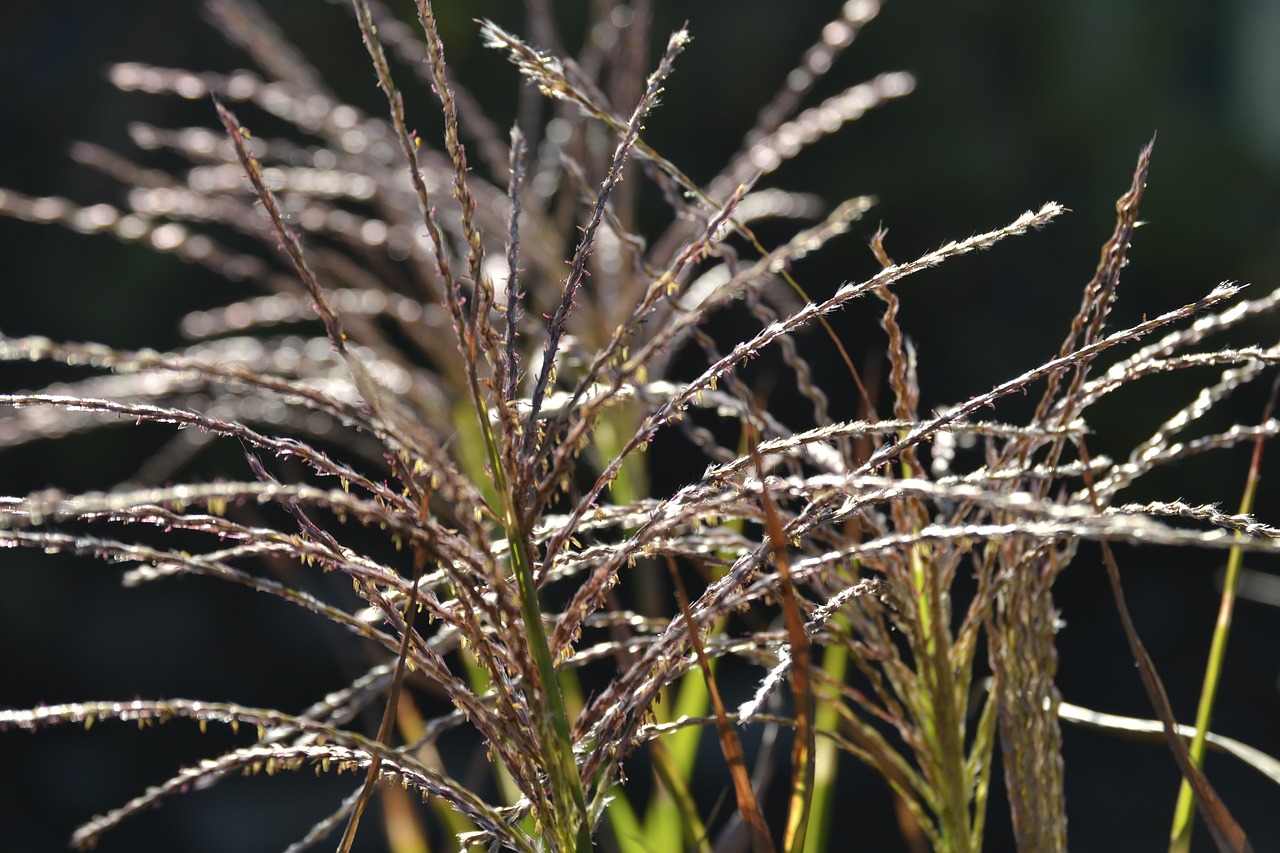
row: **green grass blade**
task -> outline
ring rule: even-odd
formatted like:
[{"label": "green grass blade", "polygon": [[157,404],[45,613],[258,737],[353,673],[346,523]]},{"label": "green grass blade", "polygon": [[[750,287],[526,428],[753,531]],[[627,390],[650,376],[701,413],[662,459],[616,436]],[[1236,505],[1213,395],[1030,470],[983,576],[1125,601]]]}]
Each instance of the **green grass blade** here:
[{"label": "green grass blade", "polygon": [[[1205,741],[1211,722],[1232,622],[1243,560],[1243,551],[1238,547],[1233,547],[1229,554],[1220,602],[1195,719],[1195,732],[1188,749],[1191,762],[1197,767],[1202,766],[1206,747]],[[1194,793],[1189,782],[1184,778],[1179,787],[1170,839],[1169,853],[1189,853],[1196,809]],[[1255,442],[1250,468],[1239,508],[1239,514],[1251,514],[1254,505],[1264,441],[1260,439]],[[1280,384],[1280,379],[1272,389],[1263,420],[1270,418]]]}]

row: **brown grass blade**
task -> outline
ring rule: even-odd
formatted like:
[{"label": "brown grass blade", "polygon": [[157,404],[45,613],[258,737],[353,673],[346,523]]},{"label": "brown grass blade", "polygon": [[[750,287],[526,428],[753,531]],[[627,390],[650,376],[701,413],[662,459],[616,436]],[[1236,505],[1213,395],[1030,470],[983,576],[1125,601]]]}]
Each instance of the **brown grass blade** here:
[{"label": "brown grass blade", "polygon": [[[388,693],[388,697],[376,739],[379,744],[388,744],[395,721],[405,674],[408,654],[413,631],[414,618],[418,610],[417,597],[418,582],[424,567],[425,555],[420,548],[414,547],[410,588],[411,592],[405,603],[404,625],[400,648]],[[349,853],[362,815],[379,776],[380,757],[374,754],[362,790],[350,816],[338,849],[342,853]],[[421,505],[426,506],[425,500]]]},{"label": "brown grass blade", "polygon": [[777,508],[766,487],[764,462],[758,450],[759,435],[750,420],[744,422],[749,452],[761,481],[761,502],[765,515],[765,526],[778,576],[780,605],[783,611],[792,660],[791,685],[795,711],[795,727],[792,754],[792,784],[783,845],[787,853],[799,853],[804,849],[813,794],[815,766],[814,694],[811,670],[812,648],[790,570],[786,549],[787,540]]},{"label": "brown grass blade", "polygon": [[753,853],[774,853],[775,848],[751,783],[740,740],[729,717],[710,666],[698,627],[693,618],[688,598],[673,558],[668,557],[667,564],[688,631],[689,639],[706,682],[715,713],[717,732],[723,753],[730,770],[739,812],[747,831]]},{"label": "brown grass blade", "polygon": [[[1178,726],[1161,680],[1132,622],[1125,600],[1116,559],[1107,539],[1103,538],[1100,542],[1107,576],[1125,635],[1150,701],[1163,725],[1166,739],[1185,780],[1191,785],[1215,843],[1221,853],[1252,853],[1253,849],[1246,835],[1202,772],[1192,762],[1185,743],[1178,733]],[[1079,446],[1087,471],[1088,455],[1086,444],[1082,436]],[[1085,481],[1092,494],[1093,490],[1093,477],[1086,472]],[[1097,509],[1097,499],[1095,494],[1093,500]]]},{"label": "brown grass blade", "polygon": [[[1193,764],[1199,767],[1203,764],[1206,740],[1211,721],[1237,597],[1243,553],[1234,548],[1230,553],[1223,583],[1218,614],[1203,681],[1189,753]],[[1176,800],[1170,848],[1171,853],[1186,853],[1190,848],[1195,809],[1194,793],[1185,779]],[[1252,513],[1259,480],[1265,437],[1260,436],[1255,440],[1244,492],[1239,507],[1240,514]],[[1273,383],[1262,417],[1263,422],[1270,420],[1280,391],[1280,375]]]}]

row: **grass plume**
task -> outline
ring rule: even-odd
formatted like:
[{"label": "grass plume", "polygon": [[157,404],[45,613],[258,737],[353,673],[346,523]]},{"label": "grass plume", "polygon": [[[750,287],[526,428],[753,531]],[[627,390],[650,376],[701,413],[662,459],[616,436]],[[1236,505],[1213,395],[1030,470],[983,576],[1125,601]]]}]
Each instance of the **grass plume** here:
[{"label": "grass plume", "polygon": [[[257,731],[256,739],[194,764],[84,826],[71,841],[79,849],[156,804],[214,786],[235,772],[353,773],[352,791],[290,849],[354,845],[366,807],[392,784],[429,801],[426,836],[384,799],[384,818],[437,848],[536,851],[732,849],[740,832],[754,850],[812,851],[832,835],[839,755],[853,755],[883,776],[912,832],[937,852],[981,850],[997,764],[1020,851],[1067,849],[1061,720],[1123,729],[1114,718],[1064,704],[1058,690],[1054,584],[1085,542],[1101,543],[1123,615],[1113,544],[1280,552],[1280,529],[1251,517],[1175,501],[1121,501],[1135,481],[1202,453],[1263,442],[1280,430],[1276,418],[1192,433],[1234,391],[1280,363],[1276,346],[1201,346],[1280,302],[1224,283],[1195,301],[1117,329],[1110,322],[1152,164],[1153,144],[1143,147],[1093,275],[1055,353],[988,389],[934,408],[925,403],[900,291],[918,273],[1049,225],[1067,211],[1052,201],[901,263],[891,258],[884,229],[868,235],[876,273],[837,284],[804,279],[802,260],[858,229],[875,200],[858,194],[832,207],[765,182],[813,143],[912,91],[910,74],[889,71],[806,108],[813,87],[880,9],[877,2],[846,2],[719,172],[699,184],[645,138],[666,86],[675,86],[691,33],[676,29],[648,69],[651,3],[596,4],[581,54],[568,56],[548,3],[528,2],[527,39],[485,20],[472,33],[509,59],[523,78],[521,121],[504,137],[450,67],[433,3],[415,0],[416,29],[378,0],[350,4],[387,112],[379,118],[341,101],[251,0],[208,0],[210,18],[261,67],[228,75],[122,64],[111,71],[117,87],[207,100],[221,130],[139,127],[134,137],[190,163],[170,174],[145,171],[117,153],[82,145],[79,158],[131,186],[128,209],[0,194],[0,213],[137,239],[263,289],[263,295],[186,316],[186,345],[164,352],[0,334],[0,362],[58,364],[86,374],[56,386],[0,394],[0,447],[11,453],[43,438],[131,422],[161,425],[175,434],[149,475],[105,491],[0,497],[0,545],[123,563],[126,586],[197,574],[265,593],[338,625],[377,660],[346,687],[295,713],[199,699],[92,701],[0,710],[0,730],[182,719]],[[1123,459],[1088,453],[1093,407],[1153,375],[1214,370],[1218,376]],[[1182,746],[1183,732],[1157,696],[1155,712],[1223,850],[1248,850],[1248,840]],[[692,779],[702,730],[722,744],[738,813],[726,818],[699,798]],[[879,318],[887,370],[882,380],[856,365],[829,320],[847,310]],[[805,399],[804,414],[769,407],[743,367],[768,358]],[[751,764],[736,725],[792,743],[790,774]],[[489,767],[483,787],[436,747],[466,729]],[[233,447],[233,461],[211,482],[186,475],[186,462],[210,443]],[[436,142],[413,129],[405,96],[428,94],[444,128]],[[822,370],[800,341],[816,328],[839,349],[840,370]],[[321,596],[280,565],[345,577],[343,591]],[[755,680],[736,709],[726,699],[729,665],[752,667]],[[655,771],[653,792],[629,786],[625,766],[644,754]],[[1217,734],[1200,734],[1261,770],[1275,762]],[[1011,395],[1036,395],[1029,417],[1011,420],[1000,402]],[[859,419],[832,416],[835,395],[861,400]],[[256,137],[253,123],[291,126],[296,137]],[[800,218],[774,246],[756,232]],[[668,492],[652,486],[658,466],[680,478]],[[770,797],[788,805],[786,819],[769,824]],[[748,332],[720,321],[733,312],[751,316]],[[367,709],[382,722],[371,735],[358,722]],[[1160,679],[1138,653],[1154,697]],[[643,204],[662,202],[659,226]]]}]

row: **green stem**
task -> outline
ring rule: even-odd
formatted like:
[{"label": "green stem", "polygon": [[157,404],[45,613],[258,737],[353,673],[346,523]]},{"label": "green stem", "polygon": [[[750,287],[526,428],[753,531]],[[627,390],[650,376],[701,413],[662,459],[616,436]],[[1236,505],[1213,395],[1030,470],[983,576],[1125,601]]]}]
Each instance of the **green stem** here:
[{"label": "green stem", "polygon": [[581,778],[573,754],[569,723],[542,616],[531,556],[515,497],[507,478],[494,434],[477,394],[476,405],[496,488],[503,503],[503,522],[510,547],[512,570],[516,577],[527,648],[535,664],[539,684],[529,686],[538,707],[535,720],[542,747],[548,752],[546,768],[552,789],[556,826],[546,828],[562,849],[586,853],[591,850],[590,829]]},{"label": "green stem", "polygon": [[959,706],[951,666],[953,645],[946,619],[945,593],[934,572],[930,572],[920,554],[921,546],[912,549],[911,560],[924,642],[920,651],[919,673],[922,677],[926,707],[919,709],[925,741],[931,751],[932,779],[941,789],[935,791],[939,807],[938,828],[946,853],[970,853],[971,833],[969,807],[971,788],[964,750],[964,708]]},{"label": "green stem", "polygon": [[[816,745],[814,790],[811,807],[809,828],[804,853],[818,853],[831,849],[838,762],[841,750],[832,738],[820,738]],[[823,670],[832,685],[841,685],[845,681],[849,656],[845,647],[837,643],[830,643],[825,646],[823,654]],[[815,729],[820,732],[836,731],[839,724],[839,714],[837,703],[841,701],[837,686],[833,686],[831,700],[819,703],[815,716]],[[847,629],[847,620],[838,614],[833,621]]]},{"label": "green stem", "polygon": [[[1196,715],[1195,732],[1188,753],[1191,764],[1198,769],[1203,765],[1206,738],[1211,720],[1232,620],[1244,553],[1237,545],[1230,550],[1219,608]],[[1194,793],[1188,779],[1184,773],[1175,807],[1170,843],[1170,853],[1189,853],[1196,805]],[[1240,515],[1249,514],[1254,506],[1264,443],[1260,437],[1254,444],[1250,466],[1239,508]],[[1270,397],[1264,410],[1263,422],[1270,420],[1280,389],[1280,377],[1273,384]]]},{"label": "green stem", "polygon": [[[1191,761],[1196,767],[1202,767],[1206,746],[1206,736],[1210,725],[1231,626],[1243,557],[1242,549],[1233,546],[1229,555],[1216,623],[1209,653],[1195,720],[1195,733],[1188,750]],[[1169,853],[1187,853],[1190,848],[1196,805],[1194,792],[1185,777],[1181,782],[1175,808]],[[1241,515],[1249,512],[1253,503],[1256,479],[1250,478],[1240,508]]]}]

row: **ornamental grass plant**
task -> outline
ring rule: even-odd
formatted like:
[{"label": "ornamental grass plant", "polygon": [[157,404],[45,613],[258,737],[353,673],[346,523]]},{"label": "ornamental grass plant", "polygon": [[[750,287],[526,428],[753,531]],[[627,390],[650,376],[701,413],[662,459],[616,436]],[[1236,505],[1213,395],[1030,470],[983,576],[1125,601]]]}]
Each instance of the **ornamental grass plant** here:
[{"label": "ornamental grass plant", "polygon": [[[774,181],[807,148],[915,88],[913,76],[894,69],[820,97],[828,70],[880,11],[875,0],[840,5],[727,162],[698,181],[648,141],[668,87],[701,85],[679,75],[690,32],[655,33],[652,3],[595,3],[576,52],[548,2],[526,2],[520,35],[509,21],[447,22],[512,63],[521,77],[514,127],[496,125],[482,92],[452,73],[434,6],[355,0],[348,7],[384,103],[378,114],[344,102],[252,0],[207,0],[209,20],[258,67],[222,73],[121,63],[109,71],[115,87],[208,105],[205,126],[133,125],[135,145],[180,165],[162,171],[86,142],[74,156],[127,188],[124,202],[88,204],[0,191],[4,215],[147,244],[255,290],[255,295],[185,314],[180,345],[158,351],[28,336],[0,336],[5,368],[49,371],[49,385],[0,394],[0,441],[6,453],[53,453],[83,432],[138,428],[160,439],[140,470],[109,489],[70,492],[58,484],[0,499],[0,545],[107,561],[129,587],[165,587],[175,609],[208,578],[272,597],[320,626],[363,667],[301,708],[252,707],[223,697],[121,696],[0,709],[2,735],[118,721],[227,730],[209,753],[83,824],[71,846],[89,850],[122,823],[153,820],[152,806],[201,797],[241,775],[318,774],[346,785],[319,821],[300,820],[291,849],[496,850],[842,850],[850,763],[872,768],[897,804],[893,814],[858,814],[857,822],[889,822],[910,850],[979,851],[996,810],[1023,851],[1066,850],[1071,806],[1064,793],[1063,720],[1117,730],[1131,724],[1071,704],[1059,693],[1055,583],[1086,550],[1115,606],[1151,702],[1151,724],[1188,784],[1173,845],[1196,807],[1219,850],[1250,850],[1246,835],[1201,770],[1203,742],[1185,740],[1125,607],[1120,575],[1130,545],[1243,553],[1280,551],[1280,530],[1249,514],[1262,444],[1280,428],[1273,416],[1206,429],[1235,390],[1275,373],[1276,346],[1221,343],[1228,332],[1276,307],[1280,293],[1221,283],[1193,302],[1119,324],[1111,316],[1153,165],[1153,143],[1141,147],[1073,316],[1034,318],[1055,341],[1042,363],[1014,366],[999,384],[945,405],[921,401],[922,372],[898,295],[918,273],[1051,225],[1066,209],[1052,200],[902,261],[874,217],[875,199],[857,194],[833,206]],[[1128,496],[1147,476],[1231,448],[1256,449],[1242,508]],[[1118,455],[1091,428],[1093,412],[1159,376],[1182,372],[1209,377],[1191,398],[1170,401],[1158,430]],[[805,260],[839,240],[864,242],[879,271],[839,282],[810,280]],[[831,320],[850,311],[876,318],[878,361],[841,336]],[[1275,779],[1275,761],[1217,735],[1209,742]],[[801,406],[773,403],[779,385]]]}]

